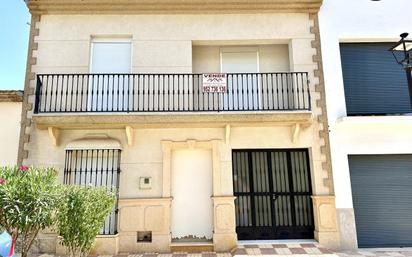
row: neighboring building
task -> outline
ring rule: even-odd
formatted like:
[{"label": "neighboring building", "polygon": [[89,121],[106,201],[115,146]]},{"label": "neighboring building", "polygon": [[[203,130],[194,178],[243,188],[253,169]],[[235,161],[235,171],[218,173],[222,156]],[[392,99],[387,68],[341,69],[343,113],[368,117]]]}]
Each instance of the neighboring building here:
[{"label": "neighboring building", "polygon": [[[119,188],[118,206],[108,219],[97,241],[95,252],[102,253],[183,250],[196,249],[226,251],[236,246],[238,240],[283,239],[317,239],[324,247],[339,248],[327,126],[317,13],[322,0],[297,0],[291,3],[281,0],[230,1],[172,0],[165,1],[145,0],[107,0],[61,1],[35,0],[27,2],[32,16],[24,114],[19,160],[25,164],[57,167],[62,183],[89,184]],[[55,234],[43,233],[39,240],[39,251],[60,252]],[[205,84],[209,73],[225,73],[219,89]],[[222,93],[207,92],[215,89]]]},{"label": "neighboring building", "polygon": [[387,247],[412,246],[412,173],[412,117],[405,71],[397,64],[388,49],[401,39],[397,36],[404,32],[412,32],[412,20],[403,15],[410,5],[410,0],[373,1],[345,0],[325,0],[320,12],[320,24],[330,135],[337,213],[342,248],[373,247]]},{"label": "neighboring building", "polygon": [[20,127],[22,105],[23,97],[23,91],[7,90],[0,90],[0,118],[1,122],[0,133],[0,167],[5,166],[12,166],[17,164],[17,157],[19,145]]}]

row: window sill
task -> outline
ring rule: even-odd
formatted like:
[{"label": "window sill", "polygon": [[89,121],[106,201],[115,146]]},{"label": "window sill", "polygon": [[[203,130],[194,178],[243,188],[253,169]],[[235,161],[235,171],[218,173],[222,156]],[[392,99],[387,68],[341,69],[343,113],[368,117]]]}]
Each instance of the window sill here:
[{"label": "window sill", "polygon": [[407,114],[405,115],[398,115],[376,116],[347,116],[339,118],[335,124],[336,127],[361,126],[364,125],[380,125],[378,126],[387,125],[397,125],[408,126],[406,125],[412,126],[412,116],[411,114]]}]

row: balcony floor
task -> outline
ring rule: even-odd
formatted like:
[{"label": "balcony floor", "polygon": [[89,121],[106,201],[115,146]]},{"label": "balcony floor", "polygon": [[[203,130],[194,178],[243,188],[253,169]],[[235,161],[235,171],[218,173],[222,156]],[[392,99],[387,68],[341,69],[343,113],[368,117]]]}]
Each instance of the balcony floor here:
[{"label": "balcony floor", "polygon": [[236,126],[264,126],[300,124],[310,124],[313,119],[312,111],[242,111],[232,112],[195,112],[139,113],[50,113],[44,114],[42,113],[33,115],[33,119],[38,129],[46,129],[49,127],[53,127],[61,129],[120,129],[126,126],[130,126],[134,128],[161,128],[196,127],[221,127],[228,124]]}]

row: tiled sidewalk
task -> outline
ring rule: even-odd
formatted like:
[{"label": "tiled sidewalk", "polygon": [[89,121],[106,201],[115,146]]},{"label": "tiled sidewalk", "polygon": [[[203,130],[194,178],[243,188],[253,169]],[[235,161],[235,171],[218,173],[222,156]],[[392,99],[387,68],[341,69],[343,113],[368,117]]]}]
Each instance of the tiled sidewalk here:
[{"label": "tiled sidewalk", "polygon": [[363,250],[359,250],[357,251],[347,252],[337,253],[338,256],[343,257],[376,257],[374,256],[383,257],[412,257],[412,250],[403,251],[373,251]]},{"label": "tiled sidewalk", "polygon": [[372,257],[376,256],[383,257],[385,256],[390,257],[412,257],[412,249],[409,251],[378,251],[363,249],[355,251],[339,252],[335,252],[325,248],[316,243],[303,243],[301,244],[269,244],[249,245],[239,246],[236,250],[232,252],[233,255],[240,256],[269,255],[284,256],[288,256],[295,255],[299,257],[308,256],[320,256],[325,257],[329,256],[342,257]]},{"label": "tiled sidewalk", "polygon": [[[339,252],[335,252],[322,247],[316,243],[311,243],[291,244],[270,244],[248,245],[239,245],[236,249],[229,253],[216,253],[212,252],[202,253],[176,253],[158,254],[154,253],[136,254],[120,254],[115,256],[105,255],[101,255],[98,257],[237,257],[257,256],[289,257],[295,256],[298,257],[412,257],[412,249],[408,250],[393,250],[389,251],[381,250],[372,250],[362,249],[355,251]],[[53,257],[55,256],[44,254],[37,257]]]},{"label": "tiled sidewalk", "polygon": [[248,245],[239,245],[236,250],[231,253],[234,255],[296,255],[320,255],[333,254],[333,252],[327,249],[322,247],[315,243],[304,243],[300,244],[270,244]]}]

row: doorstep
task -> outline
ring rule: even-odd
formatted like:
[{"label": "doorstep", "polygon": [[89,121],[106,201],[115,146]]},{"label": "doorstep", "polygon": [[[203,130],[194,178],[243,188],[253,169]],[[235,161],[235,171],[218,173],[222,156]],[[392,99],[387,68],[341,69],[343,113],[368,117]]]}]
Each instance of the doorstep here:
[{"label": "doorstep", "polygon": [[317,243],[317,241],[313,239],[287,239],[283,240],[239,240],[237,244],[238,246],[247,245],[253,245],[272,244],[293,244],[312,243]]},{"label": "doorstep", "polygon": [[214,246],[212,241],[196,241],[192,242],[188,241],[186,241],[181,242],[172,242],[170,246],[171,251],[175,253],[177,252],[188,253],[196,253],[209,252],[213,252],[214,250]]}]

